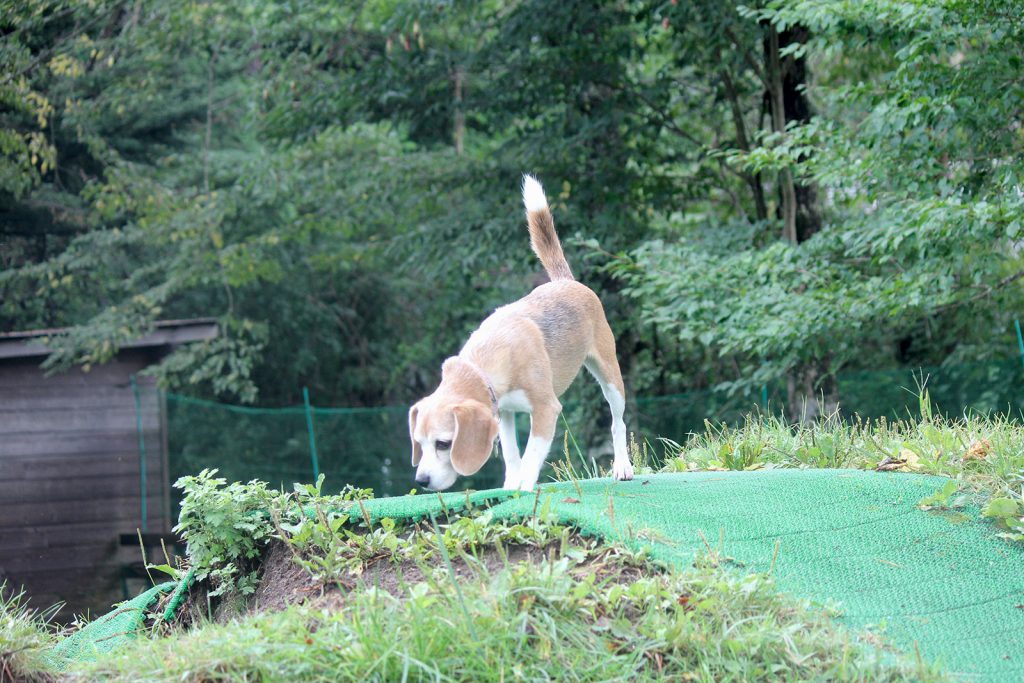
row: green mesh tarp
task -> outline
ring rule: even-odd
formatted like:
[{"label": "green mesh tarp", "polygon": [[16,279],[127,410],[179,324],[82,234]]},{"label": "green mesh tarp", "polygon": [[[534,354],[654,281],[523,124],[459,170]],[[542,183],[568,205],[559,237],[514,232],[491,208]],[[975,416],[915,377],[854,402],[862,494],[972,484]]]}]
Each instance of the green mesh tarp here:
[{"label": "green mesh tarp", "polygon": [[122,646],[137,635],[144,627],[146,619],[155,603],[165,594],[175,590],[179,584],[175,582],[166,582],[155,586],[136,597],[116,607],[112,611],[90,623],[58,643],[50,654],[50,662],[54,669],[63,672],[77,662],[91,661]]},{"label": "green mesh tarp", "polygon": [[[845,470],[768,470],[752,472],[706,472],[641,476],[631,482],[593,480],[545,486],[539,500],[534,494],[517,494],[491,509],[495,518],[519,518],[547,508],[586,533],[650,547],[652,557],[684,569],[708,541],[715,548],[724,537],[723,551],[740,571],[768,572],[777,543],[779,547],[773,572],[780,590],[821,603],[836,603],[842,613],[841,621],[852,628],[883,627],[885,635],[910,654],[916,646],[924,657],[977,680],[1003,681],[1024,679],[1024,549],[999,539],[991,525],[979,520],[975,509],[965,515],[924,512],[917,508],[918,501],[940,489],[947,480],[938,477]],[[415,517],[438,505],[437,495],[373,501],[367,507],[373,516]],[[443,500],[452,505],[461,494],[448,494]]]},{"label": "green mesh tarp", "polygon": [[[774,571],[780,590],[823,603],[837,601],[846,624],[855,628],[884,624],[886,636],[910,653],[916,645],[925,658],[941,661],[950,670],[1001,681],[1024,677],[1024,552],[997,538],[989,525],[919,510],[916,502],[942,487],[943,478],[835,470],[774,470],[746,473],[722,472],[671,474],[639,478],[631,483],[581,482],[582,498],[571,484],[546,489],[559,516],[591,533],[651,545],[653,557],[681,567],[688,566],[706,539],[715,547],[721,534],[724,540],[723,552],[747,571],[768,571],[777,540],[780,546]],[[529,514],[535,501],[521,498],[498,505],[494,512],[498,517]],[[580,499],[580,503],[563,502],[567,498]]]},{"label": "green mesh tarp", "polygon": [[110,612],[96,619],[62,640],[54,647],[49,656],[50,665],[58,672],[65,672],[77,662],[93,661],[105,654],[120,648],[144,630],[147,618],[152,615],[154,606],[165,595],[170,595],[161,618],[166,622],[173,619],[186,598],[194,579],[194,569],[190,571],[178,581],[165,582],[154,586],[132,599],[117,606]]},{"label": "green mesh tarp", "polygon": [[[419,495],[366,501],[362,507],[371,518],[415,519],[491,502],[494,519],[525,518],[543,510],[579,527],[583,532],[650,549],[652,557],[680,568],[688,567],[706,542],[719,550],[738,571],[765,572],[771,568],[781,591],[839,608],[842,622],[855,629],[880,628],[896,645],[974,680],[1021,680],[1024,670],[1024,548],[998,539],[991,525],[978,520],[977,510],[952,514],[920,511],[916,503],[942,487],[944,478],[911,474],[886,474],[853,470],[779,470],[747,472],[702,472],[640,476],[633,481],[591,480],[545,485],[540,494],[497,491]],[[176,584],[168,583],[151,589],[62,642],[53,655],[60,667],[113,650],[143,627],[145,611]],[[361,517],[364,511],[354,504],[348,512]],[[177,587],[179,599],[188,579]]]},{"label": "green mesh tarp", "polygon": [[382,498],[365,501],[361,505],[353,504],[347,511],[351,519],[362,519],[364,512],[370,518],[371,524],[383,518],[402,520],[419,521],[432,515],[436,517],[443,514],[458,513],[470,507],[476,507],[500,501],[507,498],[521,495],[518,491],[492,489],[484,491],[469,491],[454,493],[425,493],[409,496]]}]

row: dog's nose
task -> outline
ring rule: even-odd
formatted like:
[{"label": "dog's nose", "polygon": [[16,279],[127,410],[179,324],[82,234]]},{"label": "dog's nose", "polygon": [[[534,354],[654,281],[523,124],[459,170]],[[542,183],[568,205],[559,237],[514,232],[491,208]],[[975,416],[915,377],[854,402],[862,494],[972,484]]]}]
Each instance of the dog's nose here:
[{"label": "dog's nose", "polygon": [[425,488],[429,488],[430,480],[430,476],[426,474],[416,476],[415,480],[417,484]]}]

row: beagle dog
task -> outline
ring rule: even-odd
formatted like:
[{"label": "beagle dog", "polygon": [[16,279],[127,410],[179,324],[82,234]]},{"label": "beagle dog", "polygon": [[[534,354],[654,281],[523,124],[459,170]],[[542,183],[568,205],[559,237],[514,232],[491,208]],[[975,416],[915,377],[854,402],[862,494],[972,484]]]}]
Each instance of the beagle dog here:
[{"label": "beagle dog", "polygon": [[[615,351],[615,341],[598,296],[586,286],[575,281],[554,228],[553,219],[543,188],[533,176],[525,175],[522,188],[531,245],[550,279],[522,299],[497,309],[472,334],[457,356],[448,358],[443,365],[440,386],[410,408],[409,427],[416,484],[437,491],[450,488],[458,476],[475,474],[490,456],[495,438],[499,437],[505,466],[504,489],[533,490],[552,443],[562,406],[559,399],[584,365],[599,383],[612,414],[613,478],[626,481],[634,477],[626,442],[624,387]],[[531,414],[530,437],[521,457],[514,423],[517,411]]]}]

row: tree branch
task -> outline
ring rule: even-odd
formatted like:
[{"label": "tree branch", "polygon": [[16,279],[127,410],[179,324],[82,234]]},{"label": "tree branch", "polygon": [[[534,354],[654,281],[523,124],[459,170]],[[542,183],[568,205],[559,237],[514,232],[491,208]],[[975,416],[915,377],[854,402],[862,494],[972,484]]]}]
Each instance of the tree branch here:
[{"label": "tree branch", "polygon": [[986,297],[1018,280],[1024,278],[1024,269],[1015,273],[1005,277],[993,285],[982,285],[982,290],[965,299],[944,304],[933,309],[934,313],[944,312]]},{"label": "tree branch", "polygon": [[763,69],[757,63],[753,58],[747,46],[742,43],[730,27],[725,26],[724,31],[726,35],[734,45],[747,65],[762,83],[767,90],[770,86]]},{"label": "tree branch", "polygon": [[[730,104],[737,140],[737,144],[742,151],[750,152],[750,146],[736,88],[727,70],[723,68],[720,72]],[[762,221],[768,218],[767,207],[759,173],[754,174],[744,173],[740,175],[747,182],[753,194],[757,219]]]},{"label": "tree branch", "polygon": [[657,117],[660,123],[673,132],[698,146],[704,146],[704,143],[686,131],[682,129],[667,115],[654,105],[649,98],[639,91],[629,90],[622,86],[605,84],[605,85],[621,92],[624,92],[640,99]]}]

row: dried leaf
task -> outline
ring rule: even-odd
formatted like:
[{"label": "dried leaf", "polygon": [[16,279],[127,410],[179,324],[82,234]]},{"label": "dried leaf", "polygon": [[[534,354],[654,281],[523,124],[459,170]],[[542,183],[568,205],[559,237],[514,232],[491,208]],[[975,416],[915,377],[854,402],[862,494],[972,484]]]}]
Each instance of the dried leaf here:
[{"label": "dried leaf", "polygon": [[982,438],[971,443],[969,447],[963,456],[963,461],[974,460],[983,460],[991,453],[992,449],[991,443],[986,439]]},{"label": "dried leaf", "polygon": [[876,467],[876,471],[882,472],[895,471],[899,470],[905,466],[906,461],[886,456]]},{"label": "dried leaf", "polygon": [[900,450],[899,458],[903,460],[907,469],[918,469],[921,467],[920,458],[914,451],[905,448]]}]

